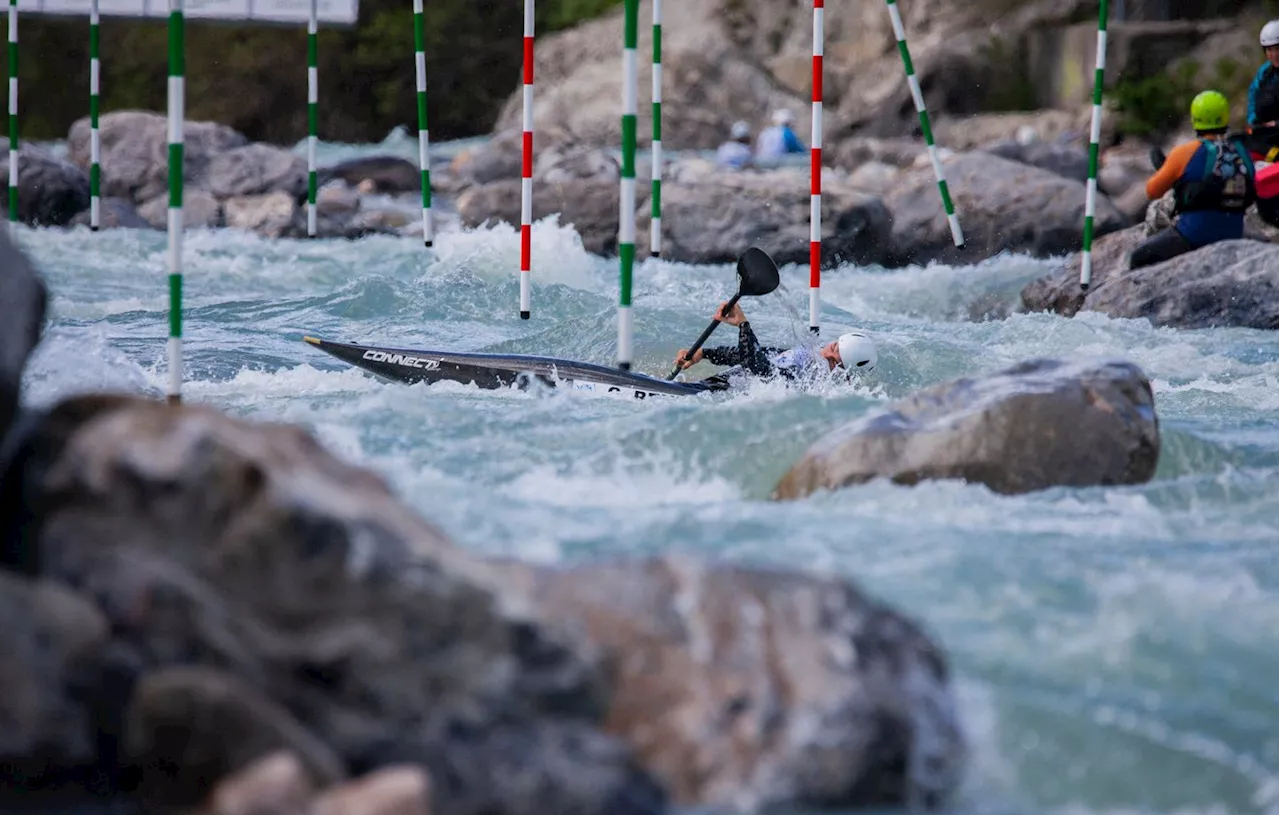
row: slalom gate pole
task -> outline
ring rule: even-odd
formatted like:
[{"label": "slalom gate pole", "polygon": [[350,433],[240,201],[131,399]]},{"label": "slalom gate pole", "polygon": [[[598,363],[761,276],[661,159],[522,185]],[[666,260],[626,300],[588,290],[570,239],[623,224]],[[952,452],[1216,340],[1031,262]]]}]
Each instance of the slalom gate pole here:
[{"label": "slalom gate pole", "polygon": [[18,131],[18,0],[10,0],[8,19],[8,96],[9,157],[8,178],[8,215],[11,226],[18,221],[18,187],[20,157]]},{"label": "slalom gate pole", "polygon": [[520,234],[521,244],[519,290],[520,319],[529,319],[531,315],[531,242],[533,186],[533,118],[535,21],[535,0],[524,0],[523,62],[522,178],[521,183],[521,219]]},{"label": "slalom gate pole", "polygon": [[423,237],[425,247],[430,248],[433,244],[432,210],[429,155],[429,133],[428,128],[423,9],[423,0],[413,0],[417,108],[419,131],[419,155],[421,171],[422,199]]},{"label": "slalom gate pole", "polygon": [[897,5],[896,0],[886,0],[895,36],[904,66],[910,91],[920,120],[922,131],[938,185],[947,219],[952,233],[954,245],[963,250],[965,242],[949,191],[945,176],[935,145],[929,118],[919,82],[914,73],[914,68],[906,40],[904,28]]},{"label": "slalom gate pole", "polygon": [[652,102],[653,134],[651,146],[651,233],[650,240],[652,257],[659,257],[661,250],[661,194],[662,160],[661,118],[662,78],[661,47],[662,31],[662,0],[653,0],[652,10],[653,30]]},{"label": "slalom gate pole", "polygon": [[623,91],[623,108],[621,120],[622,160],[620,179],[619,223],[620,288],[619,292],[617,365],[622,370],[630,370],[632,359],[632,314],[631,309],[632,279],[635,251],[635,165],[637,114],[637,41],[639,0],[625,0],[624,7]]},{"label": "slalom gate pole", "polygon": [[1092,248],[1097,188],[1098,159],[1101,128],[1103,82],[1104,84],[1108,9],[1108,0],[1101,0],[1099,7],[1095,77],[1091,120],[1088,175],[1086,194],[1085,219],[1081,260],[1080,283],[1081,291],[1087,291],[1091,283],[1092,271]]},{"label": "slalom gate pole", "polygon": [[181,402],[182,364],[182,247],[184,220],[183,213],[184,127],[184,0],[169,0],[168,41],[169,74],[168,83],[168,162],[169,166],[168,255],[170,306],[168,353],[169,376],[168,399],[171,404]]},{"label": "slalom gate pole", "polygon": [[100,228],[100,137],[99,124],[100,102],[100,62],[99,58],[100,26],[99,0],[91,0],[89,43],[90,67],[90,170],[89,174],[90,190],[90,231],[97,232]]},{"label": "slalom gate pole", "polygon": [[811,333],[818,334],[819,328],[821,261],[821,224],[822,112],[823,51],[824,35],[824,0],[813,0],[812,94],[811,153],[810,172],[811,180],[810,221],[810,273],[809,326]]},{"label": "slalom gate pole", "polygon": [[308,93],[307,102],[308,124],[307,155],[308,167],[307,232],[309,238],[315,238],[317,233],[317,181],[316,154],[318,131],[318,0],[310,0],[308,25],[307,60],[307,71]]}]

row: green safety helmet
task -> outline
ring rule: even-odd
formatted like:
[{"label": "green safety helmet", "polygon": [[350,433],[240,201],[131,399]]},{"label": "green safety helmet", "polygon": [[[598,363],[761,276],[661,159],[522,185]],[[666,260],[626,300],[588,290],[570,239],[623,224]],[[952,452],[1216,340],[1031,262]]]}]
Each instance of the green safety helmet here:
[{"label": "green safety helmet", "polygon": [[1224,95],[1216,91],[1209,90],[1202,92],[1195,97],[1191,104],[1191,116],[1194,129],[1200,131],[1224,129],[1228,127],[1229,121],[1229,103]]}]

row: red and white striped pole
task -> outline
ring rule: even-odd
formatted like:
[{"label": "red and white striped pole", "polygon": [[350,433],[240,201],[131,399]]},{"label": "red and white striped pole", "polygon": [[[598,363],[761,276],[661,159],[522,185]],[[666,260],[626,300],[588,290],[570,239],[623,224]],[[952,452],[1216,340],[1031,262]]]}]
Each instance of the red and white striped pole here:
[{"label": "red and white striped pole", "polygon": [[521,211],[520,319],[530,319],[530,289],[532,209],[533,189],[532,173],[533,165],[533,109],[534,69],[534,18],[535,0],[524,0],[523,65],[523,111]]},{"label": "red and white striped pole", "polygon": [[812,111],[811,152],[811,182],[810,287],[809,317],[810,331],[815,334],[819,332],[820,283],[821,273],[821,168],[822,132],[823,24],[824,0],[813,0]]}]

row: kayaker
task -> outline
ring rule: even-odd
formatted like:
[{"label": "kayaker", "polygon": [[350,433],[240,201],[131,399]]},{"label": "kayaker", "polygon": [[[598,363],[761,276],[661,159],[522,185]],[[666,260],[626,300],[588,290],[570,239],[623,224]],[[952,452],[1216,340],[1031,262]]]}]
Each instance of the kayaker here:
[{"label": "kayaker", "polygon": [[[878,358],[876,344],[864,333],[858,331],[848,332],[814,352],[805,346],[789,349],[761,346],[738,303],[725,316],[720,312],[726,304],[722,303],[715,311],[713,319],[739,328],[738,345],[699,349],[690,360],[686,349],[680,349],[674,362],[678,367],[685,368],[704,360],[716,365],[740,367],[757,376],[766,377],[778,374],[788,379],[794,379],[806,369],[823,367],[827,372],[839,367],[846,371],[869,371],[875,368]],[[714,378],[724,378],[729,372],[723,372]]]}]

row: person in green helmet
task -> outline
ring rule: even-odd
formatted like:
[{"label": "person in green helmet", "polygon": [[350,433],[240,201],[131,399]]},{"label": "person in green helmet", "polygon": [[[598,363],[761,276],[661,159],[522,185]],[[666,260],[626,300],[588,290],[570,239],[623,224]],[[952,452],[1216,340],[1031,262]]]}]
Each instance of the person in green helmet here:
[{"label": "person in green helmet", "polygon": [[1239,139],[1226,137],[1230,114],[1228,101],[1220,92],[1209,90],[1196,95],[1191,105],[1191,119],[1197,138],[1176,146],[1166,158],[1157,149],[1151,154],[1158,171],[1146,183],[1147,197],[1152,200],[1162,198],[1170,189],[1174,190],[1176,219],[1172,226],[1156,234],[1134,249],[1129,258],[1129,267],[1133,269],[1161,262],[1206,245],[1243,236],[1245,212],[1256,199],[1255,170],[1248,150]]}]

